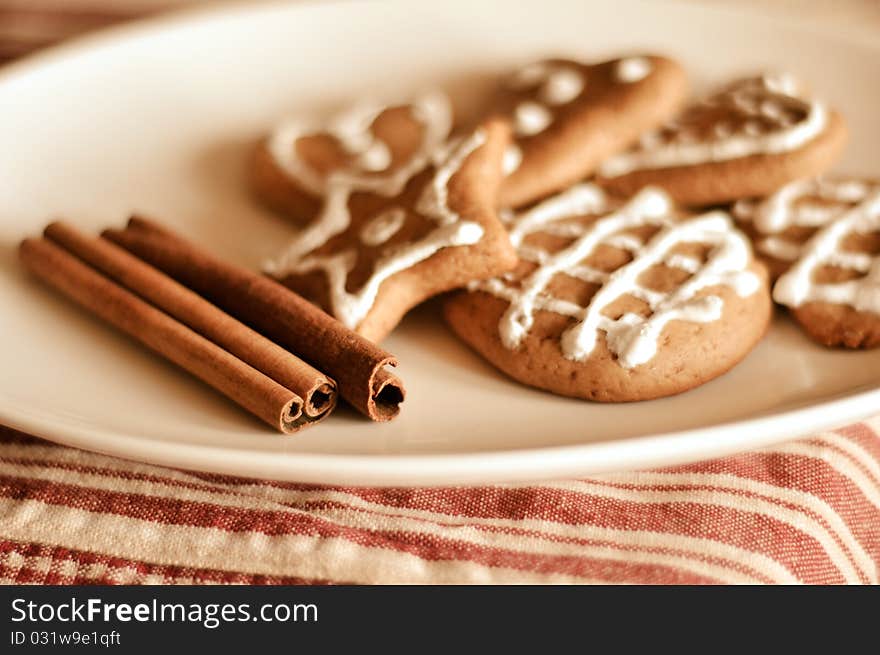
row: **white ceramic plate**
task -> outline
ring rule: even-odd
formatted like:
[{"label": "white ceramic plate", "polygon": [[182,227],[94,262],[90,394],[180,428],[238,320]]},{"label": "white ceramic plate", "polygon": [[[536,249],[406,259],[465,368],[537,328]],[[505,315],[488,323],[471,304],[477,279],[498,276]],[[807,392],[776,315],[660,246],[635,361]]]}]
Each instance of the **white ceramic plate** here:
[{"label": "white ceramic plate", "polygon": [[679,397],[628,405],[594,405],[528,389],[500,375],[446,332],[431,304],[411,314],[386,344],[400,359],[409,397],[397,422],[376,426],[343,409],[321,426],[291,439],[274,433],[217,394],[132,343],[22,274],[14,255],[17,242],[60,214],[89,230],[120,223],[133,209],[153,214],[226,257],[254,267],[291,234],[288,224],[251,204],[243,186],[243,157],[253,140],[284,113],[314,111],[365,95],[392,99],[440,81],[467,106],[484,74],[541,55],[565,53],[590,59],[629,50],[662,50],[686,62],[698,87],[734,74],[768,68],[790,70],[807,78],[847,116],[853,137],[841,169],[879,174],[880,49],[756,18],[679,3],[533,2],[346,3],[250,6],[161,19],[108,32],[9,67],[0,77],[0,422],[59,442],[148,462],[256,477],[343,484],[444,484],[549,478],[683,462],[760,446],[880,413],[880,351],[850,354],[815,347],[782,315],[753,355],[728,375]]}]

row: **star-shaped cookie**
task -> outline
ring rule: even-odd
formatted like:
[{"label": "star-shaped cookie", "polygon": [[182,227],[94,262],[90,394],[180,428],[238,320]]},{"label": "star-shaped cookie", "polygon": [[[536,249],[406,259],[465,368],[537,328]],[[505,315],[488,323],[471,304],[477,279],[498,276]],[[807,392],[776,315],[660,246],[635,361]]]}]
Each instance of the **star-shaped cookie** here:
[{"label": "star-shaped cookie", "polygon": [[[436,125],[423,104],[388,109],[357,120],[346,117],[341,122],[351,121],[342,140],[339,131],[308,135],[309,143],[320,143],[335,152],[331,165],[319,168],[313,155],[308,164],[297,160],[296,194],[286,195],[286,211],[304,218],[317,205],[317,216],[293,238],[287,248],[267,266],[267,271],[366,337],[378,341],[386,336],[409,309],[431,296],[465,284],[472,279],[485,279],[515,267],[516,255],[495,210],[503,153],[509,141],[509,127],[504,120],[490,119],[471,133],[447,140],[449,124],[444,117]],[[407,130],[387,127],[394,122],[407,125]]]}]

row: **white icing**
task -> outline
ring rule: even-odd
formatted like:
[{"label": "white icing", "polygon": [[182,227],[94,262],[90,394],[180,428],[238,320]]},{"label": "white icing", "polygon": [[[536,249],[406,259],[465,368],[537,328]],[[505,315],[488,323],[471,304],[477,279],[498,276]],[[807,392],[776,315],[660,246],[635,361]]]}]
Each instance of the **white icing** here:
[{"label": "white icing", "polygon": [[361,241],[366,245],[375,247],[384,243],[397,233],[403,225],[406,218],[406,211],[398,206],[393,208],[383,211],[368,221],[362,228],[360,234]]},{"label": "white icing", "polygon": [[390,150],[387,145],[382,142],[377,140],[360,153],[358,163],[364,170],[374,172],[385,170],[391,165],[392,157]]},{"label": "white icing", "polygon": [[770,100],[763,100],[759,106],[759,113],[772,120],[777,121],[781,120],[785,114],[781,106],[777,103]]},{"label": "white icing", "polygon": [[[291,273],[306,273],[318,270],[323,271],[327,276],[332,312],[344,324],[354,330],[374,305],[381,284],[396,273],[407,269],[430,257],[443,248],[476,244],[482,238],[484,231],[481,225],[475,222],[461,220],[448,205],[448,183],[469,155],[485,142],[486,134],[480,129],[467,139],[436,153],[436,172],[418,200],[416,211],[435,222],[437,226],[422,238],[390,248],[376,262],[369,278],[359,290],[352,292],[346,288],[348,277],[357,260],[357,249],[351,248],[329,255],[315,255],[303,250],[296,240],[278,261],[266,268],[279,278]],[[326,197],[325,204],[338,201],[341,206],[322,213],[322,220],[344,216],[346,230],[350,222],[347,206],[348,194],[356,188],[347,186],[347,193],[332,194],[336,187],[331,186],[331,194]],[[402,208],[393,208],[376,217],[367,226],[379,219],[393,223],[406,219]],[[391,214],[395,209],[403,213],[402,220]],[[384,236],[383,228],[376,228],[377,232]],[[368,238],[375,235],[368,230]]]},{"label": "white icing", "polygon": [[582,94],[585,84],[583,72],[575,65],[562,63],[538,62],[524,67],[515,73],[509,81],[509,86],[515,90],[524,91],[538,87],[536,99],[522,100],[514,109],[514,126],[516,135],[520,137],[533,136],[547,129],[554,119],[550,107],[557,107],[570,103]]},{"label": "white icing", "polygon": [[505,150],[502,163],[502,170],[505,175],[509,175],[519,168],[521,164],[523,156],[521,148],[515,144],[509,144]]},{"label": "white icing", "polygon": [[618,81],[626,83],[633,83],[641,80],[648,76],[653,69],[653,64],[648,58],[642,57],[631,57],[622,59],[616,64],[615,71],[615,77]]},{"label": "white icing", "polygon": [[337,170],[326,176],[319,175],[297,156],[296,144],[299,139],[310,134],[326,132],[337,139],[351,154],[362,154],[378,142],[369,127],[384,108],[372,105],[357,107],[333,121],[329,127],[311,126],[296,120],[288,120],[272,133],[268,143],[269,151],[279,168],[305,190],[324,198],[321,213],[291,241],[286,250],[275,260],[266,265],[267,272],[281,276],[306,254],[326,243],[330,238],[346,230],[350,223],[348,197],[355,191],[371,192],[387,197],[398,195],[410,179],[432,162],[432,157],[447,139],[452,123],[451,105],[444,94],[433,92],[418,97],[412,104],[413,117],[423,125],[422,141],[410,159],[382,174],[366,171],[357,166]]},{"label": "white icing", "polygon": [[[789,270],[779,278],[772,291],[775,302],[791,307],[798,307],[808,302],[823,302],[850,306],[856,310],[880,314],[880,256],[843,251],[843,243],[846,237],[853,233],[868,233],[880,231],[880,189],[874,189],[862,202],[851,208],[819,231],[804,245],[801,256]],[[834,266],[851,269],[865,275],[856,279],[835,283],[820,283],[815,281],[815,273],[824,266]]]},{"label": "white icing", "polygon": [[[274,161],[285,174],[309,192],[319,196],[327,193],[331,186],[350,186],[359,190],[372,192],[389,197],[398,194],[409,179],[429,162],[431,155],[447,138],[452,124],[452,111],[448,98],[440,92],[430,92],[417,97],[411,104],[413,116],[424,128],[421,145],[409,160],[388,173],[377,175],[370,169],[362,168],[365,162],[374,167],[384,163],[383,171],[391,164],[387,145],[372,133],[370,126],[386,107],[370,104],[358,106],[339,116],[328,125],[315,124],[295,119],[286,120],[270,135],[267,146]],[[328,175],[322,175],[312,169],[298,157],[296,144],[299,139],[316,133],[326,133],[335,138],[348,153],[356,157],[354,166],[335,171]]]},{"label": "white icing", "polygon": [[530,101],[523,101],[516,106],[514,114],[514,121],[515,131],[518,136],[532,136],[545,130],[550,124],[553,118],[552,113],[544,106],[536,102]]},{"label": "white icing", "polygon": [[584,80],[581,72],[573,68],[558,68],[549,75],[543,85],[540,92],[540,99],[545,103],[553,106],[566,104],[577,98],[584,89]]},{"label": "white icing", "polygon": [[778,237],[772,236],[759,240],[755,245],[756,249],[762,253],[769,256],[782,261],[794,261],[801,255],[801,244]]},{"label": "white icing", "polygon": [[667,266],[681,269],[692,274],[696,273],[702,265],[702,263],[698,258],[677,253],[669,254],[664,261]]},{"label": "white icing", "polygon": [[804,245],[800,242],[779,235],[792,227],[823,227],[847,211],[853,203],[863,201],[875,187],[858,180],[844,180],[819,177],[791,182],[764,200],[741,200],[734,204],[733,213],[741,221],[751,221],[757,233],[768,236],[757,239],[756,248],[767,255],[783,261],[795,261],[799,256]]},{"label": "white icing", "polygon": [[[603,191],[597,186],[590,184],[578,184],[561,193],[546,200],[521,215],[513,217],[515,222],[509,231],[509,238],[514,247],[519,247],[526,235],[538,230],[543,227],[551,225],[562,217],[570,217],[598,213],[606,207],[607,200]],[[574,226],[578,231],[583,229],[578,226]]]},{"label": "white icing", "polygon": [[[741,296],[752,295],[760,286],[760,279],[747,268],[752,260],[748,240],[733,228],[728,214],[713,212],[678,223],[671,216],[671,201],[664,192],[646,188],[625,205],[588,225],[563,220],[575,217],[609,212],[610,203],[599,188],[590,184],[580,184],[539,204],[515,218],[510,234],[521,258],[537,263],[538,267],[515,287],[503,278],[471,283],[470,289],[482,290],[507,300],[510,306],[499,322],[499,333],[506,348],[516,348],[532,327],[536,311],[549,311],[573,318],[577,322],[560,337],[564,357],[577,361],[587,358],[596,346],[599,332],[603,332],[609,349],[616,355],[621,366],[631,369],[648,361],[656,354],[658,340],[665,326],[672,321],[708,322],[721,318],[724,300],[718,295],[696,296],[701,290],[718,285],[728,286]],[[552,296],[546,289],[557,274],[563,274],[602,285],[585,307]],[[682,285],[667,294],[641,286],[638,281],[643,272],[658,264],[681,268],[692,275]],[[608,275],[582,264],[600,245],[609,245],[631,251],[633,259]],[[551,253],[524,243],[529,234],[551,232],[554,226],[564,226],[564,232],[575,240],[562,250]],[[645,301],[652,311],[648,318],[629,313],[615,320],[605,316],[603,310],[623,295],[633,295]],[[673,252],[677,245],[689,242],[703,243],[712,246],[706,262]],[[646,244],[626,231],[647,225],[656,226],[660,229]]]},{"label": "white icing", "polygon": [[423,215],[436,221],[441,225],[449,225],[459,220],[459,216],[448,207],[448,184],[453,175],[457,172],[467,158],[474,150],[485,142],[485,133],[479,129],[465,141],[457,140],[449,144],[435,155],[438,167],[430,183],[425,186],[417,203],[416,210]]},{"label": "white icing", "polygon": [[[708,162],[723,161],[761,154],[778,154],[796,150],[818,136],[827,127],[828,113],[823,104],[797,97],[795,84],[786,78],[764,77],[740,81],[718,95],[704,101],[703,105],[723,107],[739,112],[747,118],[762,116],[768,120],[767,112],[783,117],[770,122],[768,130],[756,135],[757,123],[744,122],[743,131],[727,133],[728,129],[717,130],[711,140],[694,140],[684,138],[686,128],[674,131],[672,140],[643,141],[637,149],[610,158],[600,168],[601,175],[608,177],[620,176],[637,170],[687,166]],[[805,113],[803,120],[787,126],[782,118],[788,119],[792,111]]]},{"label": "white icing", "polygon": [[763,80],[766,87],[775,93],[787,96],[798,96],[801,92],[801,86],[796,78],[790,73],[783,72],[764,76]]}]

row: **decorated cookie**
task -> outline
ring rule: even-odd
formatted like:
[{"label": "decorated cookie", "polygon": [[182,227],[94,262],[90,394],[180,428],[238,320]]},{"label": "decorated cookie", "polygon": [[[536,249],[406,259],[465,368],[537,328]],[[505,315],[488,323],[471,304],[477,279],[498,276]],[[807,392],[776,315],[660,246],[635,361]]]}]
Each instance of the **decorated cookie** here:
[{"label": "decorated cookie", "polygon": [[501,189],[500,206],[518,207],[565,187],[593,173],[602,160],[632,145],[642,133],[657,126],[678,111],[686,95],[686,78],[682,68],[671,60],[656,56],[635,56],[591,65],[559,59],[536,62],[525,66],[507,79],[499,91],[495,109],[507,115],[514,125],[514,140],[505,155],[506,179]]},{"label": "decorated cookie", "polygon": [[[389,146],[391,157],[387,172],[363,171],[363,162],[329,175],[323,183],[324,200],[316,219],[304,228],[265,270],[321,306],[347,326],[375,342],[387,335],[409,309],[432,295],[462,286],[472,279],[485,279],[512,269],[517,263],[515,252],[494,208],[502,176],[501,161],[511,133],[505,120],[489,120],[474,132],[436,145],[434,136],[442,131],[428,122],[421,126],[418,147]],[[376,134],[362,139],[387,143]]]},{"label": "decorated cookie", "polygon": [[846,139],[846,129],[842,118],[823,104],[807,97],[793,78],[785,75],[764,76],[736,81],[720,92],[692,106],[681,115],[658,130],[644,134],[636,148],[606,160],[600,168],[598,182],[613,192],[630,194],[647,185],[661,185],[679,203],[692,206],[704,206],[734,201],[740,198],[767,196],[790,181],[823,173],[836,159]]},{"label": "decorated cookie", "polygon": [[767,198],[738,200],[732,207],[732,213],[742,229],[752,238],[756,254],[768,267],[771,277],[774,281],[787,270],[800,256],[805,243],[820,229],[863,202],[871,192],[880,189],[880,183],[837,176],[824,176],[792,182]]},{"label": "decorated cookie", "polygon": [[719,210],[693,217],[677,210],[664,192],[649,187],[627,201],[613,199],[593,184],[579,184],[521,213],[507,217],[510,235],[522,262],[514,271],[485,281],[473,282],[466,291],[449,298],[445,307],[447,321],[460,338],[504,372],[520,382],[564,395],[602,401],[635,401],[677,394],[721,375],[742,359],[760,339],[767,328],[772,309],[764,266],[754,260],[747,237],[735,229],[728,214]]},{"label": "decorated cookie", "polygon": [[422,94],[410,104],[390,107],[369,103],[358,105],[326,123],[312,122],[294,117],[283,122],[256,148],[250,168],[251,187],[261,201],[300,224],[311,222],[325,206],[324,199],[333,192],[342,193],[349,187],[391,197],[399,194],[411,177],[431,162],[434,155],[448,139],[452,125],[452,110],[447,97],[438,91]]},{"label": "decorated cookie", "polygon": [[[880,345],[880,182],[837,178],[805,181],[788,186],[756,206],[753,215],[755,224],[779,240],[772,248],[778,261],[795,258],[773,286],[773,299],[788,308],[810,336],[826,346],[843,346],[851,348],[870,348]],[[814,230],[807,239],[800,230]]]}]

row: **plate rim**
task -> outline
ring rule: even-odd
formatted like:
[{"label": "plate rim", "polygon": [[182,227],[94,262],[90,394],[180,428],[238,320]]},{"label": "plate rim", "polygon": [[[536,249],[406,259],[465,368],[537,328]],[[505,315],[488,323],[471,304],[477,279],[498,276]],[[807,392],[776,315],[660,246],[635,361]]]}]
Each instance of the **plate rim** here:
[{"label": "plate rim", "polygon": [[[450,485],[494,482],[531,481],[591,475],[620,470],[620,460],[626,458],[630,469],[684,464],[769,446],[869,418],[880,408],[880,380],[875,387],[850,392],[793,409],[754,418],[736,420],[695,428],[580,444],[462,452],[391,455],[296,452],[279,453],[177,442],[173,444],[118,430],[68,424],[52,416],[41,417],[15,407],[13,401],[0,392],[0,425],[61,444],[144,463],[244,477],[327,484],[355,484],[367,486]],[[0,73],[0,87],[65,62],[70,57],[84,55],[134,39],[210,20],[281,10],[299,12],[349,3],[353,0],[306,0],[293,5],[277,0],[266,0],[182,8],[118,25],[75,38],[4,66]],[[670,4],[697,12],[750,18],[844,43],[851,47],[880,53],[880,42],[849,38],[810,21],[785,22],[780,16],[763,16],[753,7],[706,6],[680,0],[665,0]],[[694,447],[691,443],[712,438],[712,448]],[[634,4],[649,4],[643,0],[628,0]]]},{"label": "plate rim", "polygon": [[[225,447],[175,443],[173,447],[143,436],[88,426],[81,427],[59,424],[55,431],[51,419],[30,418],[23,412],[5,413],[0,402],[0,418],[8,427],[61,444],[143,463],[244,477],[319,484],[355,484],[365,486],[442,486],[488,482],[525,482],[593,475],[622,470],[615,462],[627,455],[634,469],[679,465],[712,459],[790,441],[806,434],[818,433],[854,423],[874,415],[871,407],[880,406],[879,387],[780,413],[742,421],[730,421],[705,427],[584,444],[465,453],[414,454],[410,455],[330,454],[305,452],[282,454]],[[679,452],[679,448],[710,437],[716,442],[712,454]],[[103,446],[115,442],[124,439],[128,447],[123,450]],[[786,423],[797,419],[796,429]],[[833,418],[845,413],[846,419]],[[44,428],[54,432],[50,437]]]}]

